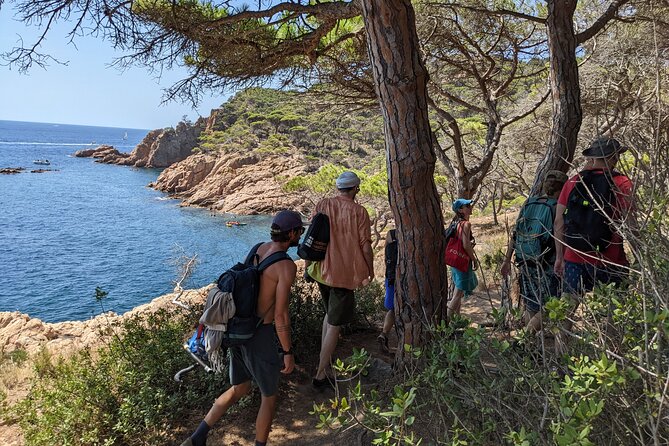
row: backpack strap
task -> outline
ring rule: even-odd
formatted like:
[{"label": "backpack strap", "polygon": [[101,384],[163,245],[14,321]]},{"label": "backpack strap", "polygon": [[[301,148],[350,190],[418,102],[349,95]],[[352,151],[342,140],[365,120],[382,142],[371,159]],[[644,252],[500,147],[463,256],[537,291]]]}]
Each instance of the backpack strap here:
[{"label": "backpack strap", "polygon": [[[257,269],[261,272],[273,264],[281,260],[290,259],[290,256],[284,251],[279,251],[273,253],[266,258],[261,262],[257,263]],[[254,265],[259,258],[257,251],[264,242],[260,242],[253,247],[248,254],[243,264],[250,265]]]},{"label": "backpack strap", "polygon": [[391,243],[393,243],[397,241],[396,234],[396,229],[391,229],[389,232],[390,237],[391,239]]},{"label": "backpack strap", "polygon": [[259,242],[261,243],[258,243],[254,246],[252,248],[245,259],[243,263],[246,265],[250,265],[254,264],[258,257],[257,252],[259,248],[263,243],[264,242]]},{"label": "backpack strap", "polygon": [[[266,269],[273,264],[283,260],[292,260],[285,251],[279,251],[273,253],[264,259],[257,267],[258,271],[261,273]],[[267,314],[275,307],[276,300],[260,318],[256,327],[259,327],[263,322]],[[255,246],[257,252],[257,247],[261,244]]]},{"label": "backpack strap", "polygon": [[289,260],[291,259],[285,251],[279,251],[273,253],[267,257],[261,262],[257,265],[258,271],[262,273],[268,267],[277,262],[284,260]]}]

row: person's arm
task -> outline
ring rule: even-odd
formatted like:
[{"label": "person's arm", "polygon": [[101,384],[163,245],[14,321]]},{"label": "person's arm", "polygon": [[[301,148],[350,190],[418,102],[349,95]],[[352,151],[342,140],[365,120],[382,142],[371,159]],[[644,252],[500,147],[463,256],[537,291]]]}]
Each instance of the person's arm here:
[{"label": "person's arm", "polygon": [[284,352],[291,352],[291,354],[284,354],[284,367],[280,372],[286,374],[293,372],[295,364],[294,357],[292,353],[292,347],[290,319],[289,312],[289,299],[291,287],[296,275],[296,265],[292,262],[281,262],[279,272],[279,279],[277,283],[276,293],[275,314],[275,325],[278,339],[281,347]]},{"label": "person's arm", "polygon": [[366,241],[363,245],[363,255],[367,264],[369,272],[369,279],[370,281],[374,279],[373,258],[373,252],[370,241]]},{"label": "person's arm", "polygon": [[514,251],[514,247],[515,231],[509,240],[506,251],[504,260],[501,266],[500,271],[503,277],[509,276],[511,268],[511,261]]},{"label": "person's arm", "polygon": [[473,268],[475,271],[478,267],[478,261],[475,255],[471,241],[471,223],[468,221],[463,221],[461,224],[461,237],[463,248],[469,257],[472,261]]},{"label": "person's arm", "polygon": [[623,223],[627,225],[627,229],[631,232],[632,240],[628,240],[633,246],[639,238],[639,224],[637,214],[637,209],[633,200],[634,188],[632,181],[628,178],[624,176],[614,178],[622,178],[617,185],[618,187],[618,192],[616,192],[616,206],[621,217],[622,217]]},{"label": "person's arm", "polygon": [[374,279],[373,256],[373,252],[371,244],[371,222],[369,218],[369,214],[364,210],[363,218],[360,219],[360,224],[358,228],[360,240],[359,241],[362,251],[364,259],[367,265],[369,273],[368,279],[363,282],[363,285],[367,285],[370,281]]},{"label": "person's arm", "polygon": [[562,277],[564,270],[564,218],[563,216],[566,206],[561,204],[557,204],[553,230],[555,239],[555,248],[556,258],[554,268],[555,273],[560,277]]}]

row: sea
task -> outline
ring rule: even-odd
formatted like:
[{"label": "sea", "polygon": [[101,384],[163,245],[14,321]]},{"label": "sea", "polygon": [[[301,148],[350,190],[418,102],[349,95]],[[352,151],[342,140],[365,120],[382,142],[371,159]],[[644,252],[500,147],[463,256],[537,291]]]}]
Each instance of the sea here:
[{"label": "sea", "polygon": [[[149,130],[9,121],[0,121],[0,168],[21,167],[25,170],[18,174],[0,175],[0,311],[19,311],[47,322],[88,319],[105,311],[113,311],[120,314],[173,290],[186,260],[195,257],[197,267],[182,283],[183,288],[197,288],[212,282],[226,269],[242,259],[255,243],[269,238],[270,216],[239,216],[213,213],[209,210],[180,206],[180,202],[146,186],[158,177],[160,170],[101,164],[90,158],[77,158],[72,155],[78,150],[110,144],[122,152],[131,152]],[[109,294],[100,301],[95,300],[98,287]],[[225,221],[236,220],[247,225],[227,227]],[[33,161],[49,159],[50,165],[36,165]],[[30,173],[39,168],[52,169],[43,173]]]}]

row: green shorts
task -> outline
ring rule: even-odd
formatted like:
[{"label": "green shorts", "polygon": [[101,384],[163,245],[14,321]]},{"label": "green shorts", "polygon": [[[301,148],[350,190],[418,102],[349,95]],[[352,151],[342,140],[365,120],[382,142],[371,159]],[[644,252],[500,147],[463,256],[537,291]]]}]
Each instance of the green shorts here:
[{"label": "green shorts", "polygon": [[325,310],[327,315],[327,323],[333,326],[339,326],[344,325],[353,321],[355,314],[355,306],[354,291],[350,289],[331,287],[318,282],[319,289],[321,293]]}]

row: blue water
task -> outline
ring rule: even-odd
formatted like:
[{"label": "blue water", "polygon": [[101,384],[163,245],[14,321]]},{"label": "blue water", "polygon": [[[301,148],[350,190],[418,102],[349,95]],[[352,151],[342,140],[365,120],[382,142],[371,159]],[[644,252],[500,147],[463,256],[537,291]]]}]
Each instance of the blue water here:
[{"label": "blue water", "polygon": [[[91,158],[77,158],[70,156],[78,150],[108,143],[123,152],[130,152],[146,134],[147,130],[0,121],[0,167],[25,167],[24,173],[0,176],[0,311],[20,311],[49,322],[86,319],[102,311],[95,299],[95,288],[100,287],[110,294],[103,302],[104,309],[121,313],[172,290],[178,274],[174,259],[197,254],[199,263],[192,277],[182,285],[186,288],[199,287],[209,283],[246,253],[255,242],[268,239],[269,217],[239,217],[227,215],[212,215],[208,210],[180,207],[179,202],[147,187],[161,172],[156,169],[141,169],[95,163]],[[227,228],[224,223],[231,218],[245,222],[248,226]],[[36,166],[31,162],[37,159],[49,159],[51,166]],[[41,168],[58,169],[53,172],[29,173],[29,169]]]}]

